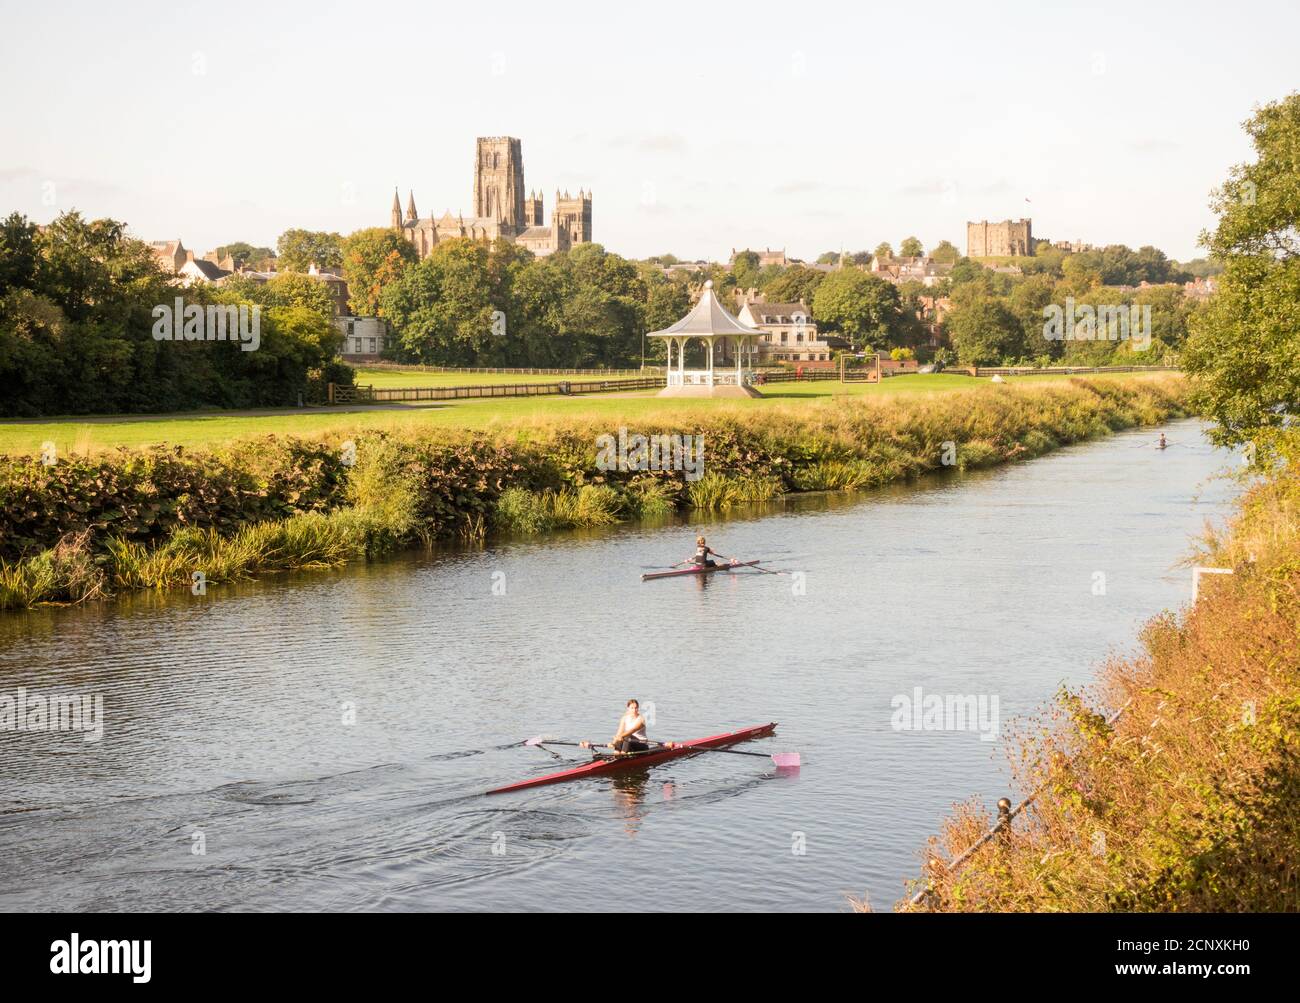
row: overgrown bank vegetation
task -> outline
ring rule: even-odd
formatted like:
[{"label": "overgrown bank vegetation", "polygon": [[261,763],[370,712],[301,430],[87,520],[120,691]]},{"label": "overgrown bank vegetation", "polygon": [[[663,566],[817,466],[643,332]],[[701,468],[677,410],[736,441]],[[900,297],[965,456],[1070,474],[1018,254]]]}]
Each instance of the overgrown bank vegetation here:
[{"label": "overgrown bank vegetation", "polygon": [[169,588],[187,585],[196,571],[215,584],[282,569],[329,566],[439,539],[479,540],[493,532],[534,533],[690,511],[716,511],[793,492],[864,489],[913,477],[952,464],[969,470],[1024,458],[1126,427],[1154,424],[1186,414],[1183,380],[1166,374],[1121,382],[1078,379],[1048,386],[987,388],[926,399],[869,400],[844,398],[754,411],[703,410],[675,419],[673,428],[653,422],[627,429],[633,435],[703,435],[705,476],[692,480],[681,470],[599,470],[596,465],[599,436],[619,433],[617,425],[576,420],[506,426],[488,433],[453,431],[367,432],[315,441],[271,438],[226,449],[197,452],[160,448],[67,459],[48,466],[33,457],[0,457],[0,608],[17,608],[43,602],[77,602],[129,588]]},{"label": "overgrown bank vegetation", "polygon": [[[1297,911],[1300,904],[1300,616],[1300,451],[1274,477],[1246,492],[1229,533],[1208,536],[1198,562],[1236,572],[1209,580],[1199,602],[1182,616],[1166,612],[1144,630],[1142,657],[1111,660],[1102,667],[1097,684],[1085,692],[1063,692],[1051,708],[1027,726],[1008,751],[1020,790],[1040,793],[1015,821],[953,873],[946,867],[995,823],[979,802],[963,803],[931,842],[920,887],[932,887],[918,907],[938,911]],[[1106,719],[1124,708],[1112,725]]]}]

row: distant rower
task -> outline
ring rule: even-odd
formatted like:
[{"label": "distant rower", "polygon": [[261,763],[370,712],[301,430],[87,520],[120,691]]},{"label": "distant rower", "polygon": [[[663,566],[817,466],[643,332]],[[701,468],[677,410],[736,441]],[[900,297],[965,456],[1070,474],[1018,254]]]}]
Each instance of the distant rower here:
[{"label": "distant rower", "polygon": [[698,567],[716,567],[717,563],[712,558],[717,557],[729,563],[736,563],[736,559],[719,554],[707,545],[706,538],[702,535],[697,537],[696,550],[693,556],[685,561],[678,563],[692,563]]},{"label": "distant rower", "polygon": [[[627,703],[625,712],[620,721],[616,734],[610,742],[608,747],[619,752],[629,752],[644,751],[649,749],[646,720],[639,710],[639,702],[635,699],[630,699]],[[584,741],[579,744],[584,748],[591,748],[591,743]]]},{"label": "distant rower", "polygon": [[1168,443],[1167,443],[1165,434],[1162,432],[1159,437],[1159,440],[1157,444],[1158,449],[1163,449],[1167,448]]}]

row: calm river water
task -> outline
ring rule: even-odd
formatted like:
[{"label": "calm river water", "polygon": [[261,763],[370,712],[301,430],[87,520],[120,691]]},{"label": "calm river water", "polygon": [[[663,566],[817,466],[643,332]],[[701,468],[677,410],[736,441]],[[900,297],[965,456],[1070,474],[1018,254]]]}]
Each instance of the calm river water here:
[{"label": "calm river water", "polygon": [[[869,894],[874,909],[889,909],[918,870],[920,850],[952,803],[976,794],[990,804],[1008,791],[1002,748],[974,731],[894,730],[891,700],[914,692],[997,696],[1000,728],[1042,705],[1062,682],[1085,683],[1108,653],[1134,651],[1137,628],[1154,613],[1190,599],[1190,570],[1176,566],[1206,519],[1221,520],[1233,488],[1211,477],[1232,459],[1205,444],[1194,421],[1166,426],[1173,448],[1157,453],[1149,429],[1068,449],[1030,463],[854,497],[808,499],[709,524],[710,541],[723,553],[761,558],[804,577],[744,574],[640,583],[640,571],[686,557],[697,524],[626,528],[432,554],[188,595],[130,597],[118,603],[0,616],[0,693],[102,695],[106,727],[99,742],[66,733],[0,731],[0,856],[7,864],[0,905],[5,910],[592,910],[844,910],[848,895]],[[593,779],[485,799],[482,790],[557,768],[546,750],[503,746],[542,733],[564,738],[608,737],[630,695],[654,706],[652,737],[683,739],[776,719],[778,734],[747,748],[802,753],[802,770],[783,776],[766,760],[705,753],[624,777]]]}]

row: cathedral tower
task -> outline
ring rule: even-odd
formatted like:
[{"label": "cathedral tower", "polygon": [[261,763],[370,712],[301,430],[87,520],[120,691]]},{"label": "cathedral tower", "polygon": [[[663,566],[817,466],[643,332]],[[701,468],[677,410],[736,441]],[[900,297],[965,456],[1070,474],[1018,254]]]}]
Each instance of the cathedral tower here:
[{"label": "cathedral tower", "polygon": [[543,226],[544,213],[542,196],[531,190],[525,201],[524,226]]},{"label": "cathedral tower", "polygon": [[397,188],[395,186],[390,222],[391,220],[391,227],[395,230],[402,230],[402,212]]},{"label": "cathedral tower", "polygon": [[581,189],[577,197],[571,197],[567,191],[562,194],[557,189],[554,216],[562,228],[567,229],[570,241],[574,243],[590,242],[592,238],[592,194]]},{"label": "cathedral tower", "polygon": [[525,196],[521,141],[511,137],[478,137],[477,142],[474,191],[475,215],[484,218],[498,218],[504,228],[517,229],[525,226]]}]

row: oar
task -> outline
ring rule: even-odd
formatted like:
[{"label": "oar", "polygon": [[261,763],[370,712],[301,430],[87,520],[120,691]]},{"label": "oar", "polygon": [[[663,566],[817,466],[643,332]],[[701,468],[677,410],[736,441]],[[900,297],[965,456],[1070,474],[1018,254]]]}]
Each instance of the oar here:
[{"label": "oar", "polygon": [[[792,767],[796,768],[800,766],[800,754],[796,752],[790,753],[777,753],[769,754],[739,750],[719,748],[705,748],[691,749],[692,752],[710,752],[751,756],[762,758],[770,758],[779,767]],[[652,746],[666,747],[664,743],[650,742]]]},{"label": "oar", "polygon": [[[800,754],[796,752],[768,754],[741,750],[709,748],[692,748],[690,752],[709,752],[753,756],[761,758],[770,758],[779,768],[798,768],[800,764]],[[548,739],[544,736],[537,736],[522,743],[526,746],[559,745],[580,747],[583,743]],[[607,747],[605,743],[587,743],[591,748],[600,748]],[[650,742],[649,745],[667,749],[666,743]]]}]

